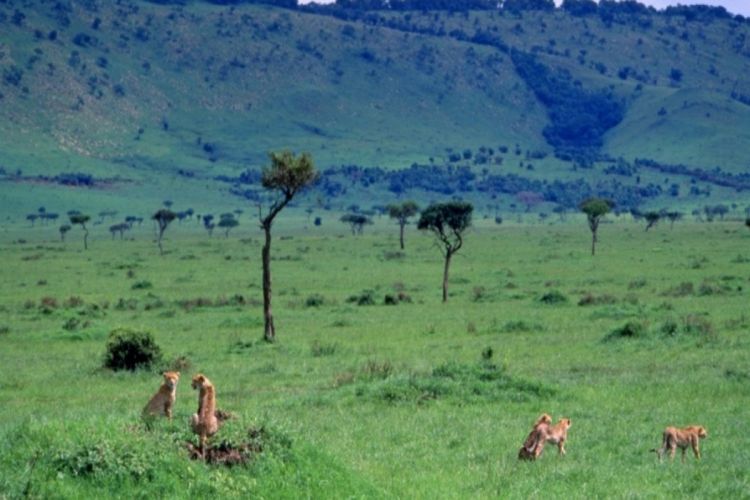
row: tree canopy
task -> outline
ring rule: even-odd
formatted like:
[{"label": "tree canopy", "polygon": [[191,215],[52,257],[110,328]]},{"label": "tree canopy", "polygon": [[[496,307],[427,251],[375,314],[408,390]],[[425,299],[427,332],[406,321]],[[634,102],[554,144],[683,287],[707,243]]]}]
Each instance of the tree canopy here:
[{"label": "tree canopy", "polygon": [[446,203],[439,203],[431,205],[422,212],[418,225],[418,229],[432,231],[446,246],[455,247],[455,251],[459,249],[462,243],[462,234],[471,224],[471,218],[473,210],[473,206],[469,203],[465,202],[448,202]]}]

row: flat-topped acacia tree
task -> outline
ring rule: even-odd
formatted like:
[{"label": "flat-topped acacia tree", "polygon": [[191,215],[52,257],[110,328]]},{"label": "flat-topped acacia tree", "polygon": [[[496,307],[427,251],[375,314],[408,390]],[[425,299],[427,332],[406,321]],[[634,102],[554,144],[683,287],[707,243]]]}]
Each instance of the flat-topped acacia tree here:
[{"label": "flat-topped acacia tree", "polygon": [[396,220],[400,227],[400,246],[401,250],[404,250],[404,229],[410,217],[412,217],[418,213],[419,209],[418,205],[413,201],[405,201],[399,204],[390,204],[387,208],[389,217]]},{"label": "flat-topped acacia tree", "polygon": [[595,255],[595,247],[597,240],[597,233],[599,224],[602,218],[605,215],[610,212],[614,205],[610,200],[599,198],[589,198],[581,203],[579,207],[586,215],[589,227],[592,233],[592,243],[591,252],[592,256]]},{"label": "flat-topped acacia tree", "polygon": [[71,228],[71,226],[67,224],[64,224],[59,227],[60,237],[61,235],[61,241],[64,242],[65,240],[65,235]]},{"label": "flat-topped acacia tree", "polygon": [[168,226],[176,217],[175,213],[168,209],[159,209],[152,217],[152,219],[157,222],[159,231],[157,240],[159,249],[160,251],[160,255],[163,255],[162,239],[165,231]]},{"label": "flat-topped acacia tree", "polygon": [[81,226],[84,231],[84,248],[86,251],[87,247],[88,230],[85,224],[90,220],[90,216],[84,214],[78,213],[72,213],[69,217],[71,224],[77,224],[81,225]]},{"label": "flat-topped acacia tree", "polygon": [[264,327],[264,341],[275,342],[276,336],[271,307],[272,291],[271,271],[270,267],[271,231],[274,219],[283,208],[301,191],[315,182],[318,177],[311,156],[306,152],[297,157],[290,151],[282,151],[269,153],[271,164],[263,169],[261,179],[262,186],[271,193],[271,200],[268,207],[258,204],[259,220],[265,235],[265,240],[262,249],[262,263],[263,271],[262,275],[263,293]]},{"label": "flat-topped acacia tree", "polygon": [[239,220],[235,219],[233,214],[228,214],[228,216],[222,216],[219,223],[218,222],[218,227],[222,228],[225,232],[225,237],[228,238],[230,230],[235,227],[239,226]]},{"label": "flat-topped acacia tree", "polygon": [[445,303],[448,298],[448,281],[451,258],[463,246],[463,234],[471,225],[471,217],[474,207],[468,202],[448,202],[433,204],[422,212],[418,225],[418,229],[432,231],[441,245],[441,250],[445,258],[443,278],[443,292],[442,299]]}]

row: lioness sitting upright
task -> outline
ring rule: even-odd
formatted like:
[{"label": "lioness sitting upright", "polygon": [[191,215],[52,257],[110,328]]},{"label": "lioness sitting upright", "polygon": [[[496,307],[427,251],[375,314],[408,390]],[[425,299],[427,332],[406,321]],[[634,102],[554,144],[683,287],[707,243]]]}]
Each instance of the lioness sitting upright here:
[{"label": "lioness sitting upright", "polygon": [[199,389],[198,408],[197,413],[193,414],[190,421],[191,427],[194,432],[199,435],[200,441],[199,454],[205,458],[205,449],[207,438],[213,435],[218,431],[219,423],[216,414],[215,388],[208,378],[201,374],[196,374],[192,380],[192,389]]},{"label": "lioness sitting upright", "polygon": [[162,414],[171,420],[172,415],[172,410],[176,397],[176,387],[180,376],[179,372],[168,371],[163,373],[164,382],[157,391],[144,408],[142,413],[144,417],[154,417]]},{"label": "lioness sitting upright", "polygon": [[678,446],[682,452],[681,460],[685,462],[685,455],[687,447],[691,446],[697,460],[701,458],[699,446],[700,438],[707,438],[707,430],[702,426],[696,426],[694,425],[683,428],[678,428],[670,426],[664,430],[663,435],[662,447],[658,449],[652,449],[651,451],[656,452],[661,462],[664,454],[668,451],[670,454],[670,459],[673,460]]}]

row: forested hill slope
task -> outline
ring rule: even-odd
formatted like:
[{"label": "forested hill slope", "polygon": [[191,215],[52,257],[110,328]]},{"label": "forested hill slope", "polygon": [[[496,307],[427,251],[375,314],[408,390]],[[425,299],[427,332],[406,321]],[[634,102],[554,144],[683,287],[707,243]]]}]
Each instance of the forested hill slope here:
[{"label": "forested hill slope", "polygon": [[[0,176],[56,175],[62,172],[88,172],[100,178],[137,180],[178,174],[193,180],[229,176],[263,163],[268,150],[287,148],[311,151],[320,167],[356,165],[401,169],[414,164],[466,166],[488,176],[512,167],[532,182],[566,181],[579,168],[589,169],[589,179],[615,168],[626,184],[652,175],[677,174],[686,188],[697,185],[698,195],[714,189],[745,189],[750,141],[750,22],[717,8],[681,8],[660,13],[636,3],[566,1],[563,9],[551,9],[547,0],[507,0],[503,9],[491,8],[482,0],[459,2],[341,2],[335,6],[295,8],[290,2],[181,2],[5,0],[0,9]],[[513,194],[506,182],[498,192]]]}]

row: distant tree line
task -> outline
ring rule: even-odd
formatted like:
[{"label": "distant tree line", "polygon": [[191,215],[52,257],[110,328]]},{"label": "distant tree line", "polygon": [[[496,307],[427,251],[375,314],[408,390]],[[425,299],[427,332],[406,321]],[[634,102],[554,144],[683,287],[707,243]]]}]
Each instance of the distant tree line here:
[{"label": "distant tree line", "polygon": [[[490,175],[487,171],[480,175],[467,166],[445,165],[422,165],[415,163],[406,169],[390,170],[379,167],[361,167],[349,165],[324,170],[314,187],[331,200],[346,195],[349,187],[360,186],[366,188],[379,185],[400,197],[416,190],[448,196],[457,196],[473,192],[485,193],[489,196],[500,194],[516,195],[521,192],[539,193],[542,201],[551,202],[569,208],[576,208],[582,199],[597,196],[605,197],[624,209],[637,207],[648,200],[664,194],[664,188],[657,184],[629,185],[613,178],[594,182],[581,178],[570,180],[542,180],[525,177],[513,173]],[[260,199],[261,187],[257,182],[240,183],[238,177],[225,179],[234,184],[230,190],[232,194],[256,202]],[[255,178],[246,174],[245,179]]]},{"label": "distant tree line", "polygon": [[[302,10],[342,17],[346,15],[352,16],[359,12],[386,11],[432,11],[465,12],[471,10],[490,10],[518,15],[528,11],[554,11],[556,8],[553,0],[387,0],[337,0],[331,4],[309,4],[296,6]],[[597,3],[593,0],[564,0],[559,9],[577,17],[599,16],[605,23],[627,23],[634,17],[649,17],[653,15],[662,15],[666,17],[681,17],[688,21],[694,21],[706,23],[716,20],[734,19],[740,21],[746,19],[740,15],[732,15],[724,7],[704,5],[683,5],[671,6],[661,11],[633,0],[602,0]],[[296,2],[289,0],[210,0],[210,3],[226,4],[249,3],[265,3],[294,9]]]},{"label": "distant tree line", "polygon": [[636,158],[634,162],[636,167],[643,167],[670,174],[685,175],[697,180],[721,186],[733,188],[738,191],[742,191],[750,188],[750,172],[746,172],[735,174],[723,172],[718,166],[711,170],[706,170],[699,168],[691,168],[681,164],[667,164],[649,159],[640,159]]}]

